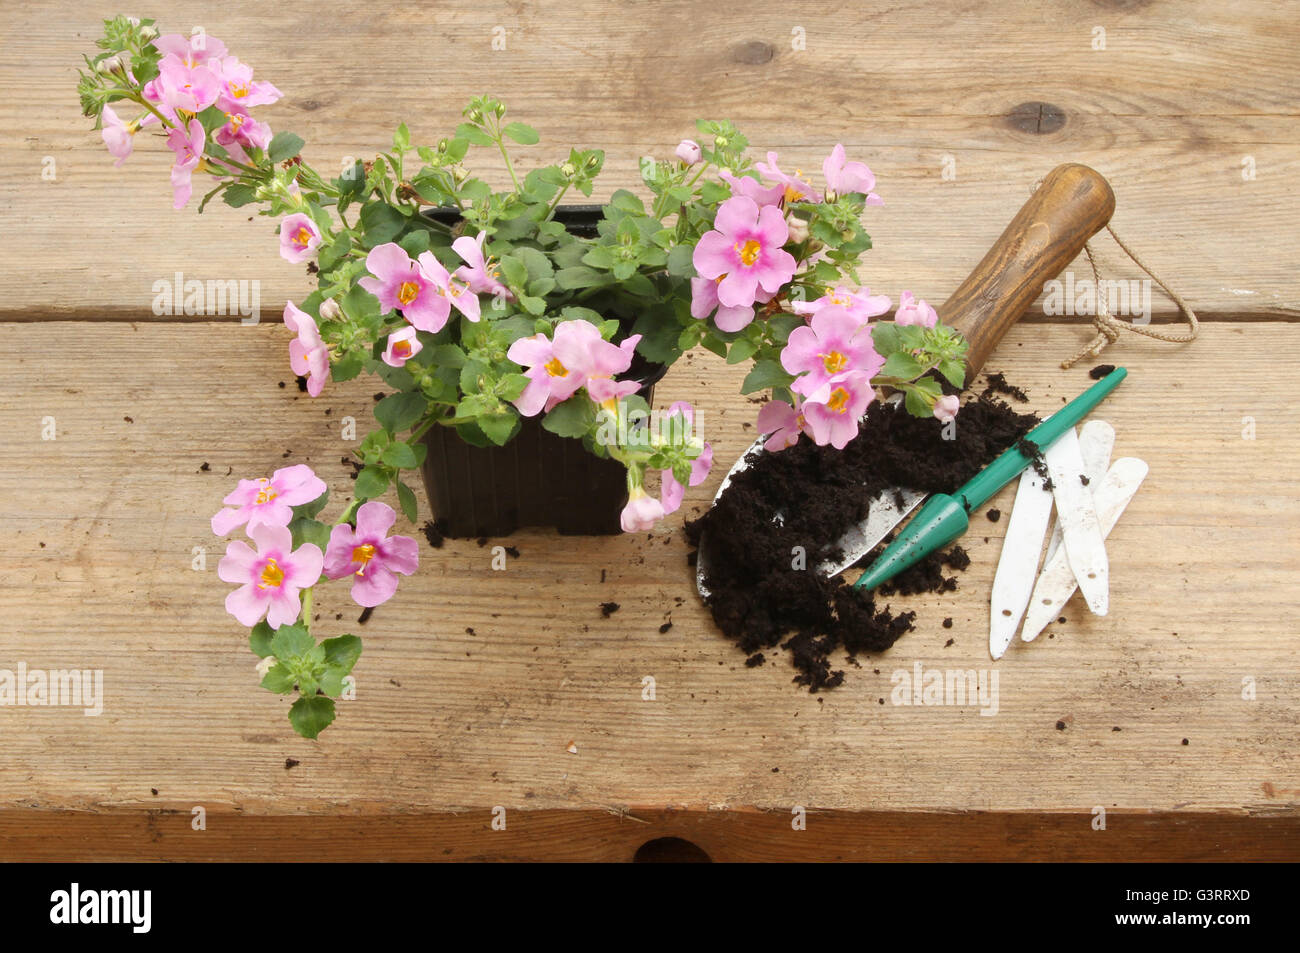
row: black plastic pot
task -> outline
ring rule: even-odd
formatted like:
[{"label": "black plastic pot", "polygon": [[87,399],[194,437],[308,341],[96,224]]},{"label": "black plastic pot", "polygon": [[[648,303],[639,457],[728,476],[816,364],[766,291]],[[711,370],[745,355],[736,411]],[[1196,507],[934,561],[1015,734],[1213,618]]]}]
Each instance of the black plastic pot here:
[{"label": "black plastic pot", "polygon": [[[625,468],[615,460],[596,458],[576,439],[560,437],[541,428],[541,416],[523,419],[520,431],[505,446],[476,447],[464,442],[451,427],[432,426],[423,438],[428,449],[422,475],[435,523],[446,536],[466,538],[506,536],[523,526],[554,526],[563,535],[604,535],[620,532],[620,513],[627,500]],[[584,237],[594,236],[603,211],[599,205],[558,207],[555,216],[571,233]],[[639,394],[652,404],[654,384],[666,373],[666,366],[639,362],[633,364],[632,375],[644,382]],[[452,225],[459,219],[456,209],[435,209],[425,214]]]}]

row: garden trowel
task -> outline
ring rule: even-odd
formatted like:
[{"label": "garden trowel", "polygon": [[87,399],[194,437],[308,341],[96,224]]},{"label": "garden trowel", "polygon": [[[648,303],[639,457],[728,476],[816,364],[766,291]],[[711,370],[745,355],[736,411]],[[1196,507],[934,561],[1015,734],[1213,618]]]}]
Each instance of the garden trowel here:
[{"label": "garden trowel", "polygon": [[[1083,248],[1084,244],[1108,222],[1114,209],[1114,194],[1105,179],[1090,167],[1068,163],[1052,169],[972,273],[938,310],[942,322],[959,330],[968,342],[966,384],[970,384],[1008,328],[1021,316],[1042,290]],[[871,503],[868,519],[848,529],[836,545],[842,555],[832,561],[824,561],[814,569],[827,575],[837,574],[866,555],[925,498],[923,493],[903,487],[884,490]],[[743,453],[725,477],[715,497],[715,503],[736,475],[756,461],[767,438],[762,436]],[[698,542],[696,581],[701,596],[708,600],[708,530]]]}]

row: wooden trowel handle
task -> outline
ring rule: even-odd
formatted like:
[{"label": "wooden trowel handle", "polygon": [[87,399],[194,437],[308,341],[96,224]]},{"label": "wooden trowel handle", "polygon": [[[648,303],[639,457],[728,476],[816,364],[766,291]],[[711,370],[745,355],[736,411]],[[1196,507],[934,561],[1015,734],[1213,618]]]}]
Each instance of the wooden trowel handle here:
[{"label": "wooden trowel handle", "polygon": [[973,272],[938,310],[943,321],[961,332],[968,341],[966,384],[971,383],[1008,328],[1019,319],[1043,289],[1082,249],[1086,241],[1108,223],[1116,205],[1112,188],[1098,172],[1082,164],[1057,165],[1044,179]]}]

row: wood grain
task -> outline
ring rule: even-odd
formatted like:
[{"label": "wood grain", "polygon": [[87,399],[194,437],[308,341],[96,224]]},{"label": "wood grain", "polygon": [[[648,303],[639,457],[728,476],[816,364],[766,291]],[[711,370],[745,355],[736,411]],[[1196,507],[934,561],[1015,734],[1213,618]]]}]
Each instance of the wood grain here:
[{"label": "wood grain", "polygon": [[[1036,644],[1015,646],[1000,664],[1000,713],[982,718],[975,708],[892,705],[891,675],[914,667],[986,670],[987,595],[1003,525],[979,516],[966,540],[974,561],[956,593],[895,601],[918,612],[918,628],[883,657],[863,659],[840,690],[813,696],[793,686],[783,653],[756,671],[716,631],[695,598],[679,521],[706,505],[722,467],[658,533],[579,540],[530,529],[508,538],[521,554],[493,572],[490,547],[463,540],[421,551],[422,569],[363,627],[345,594],[326,587],[318,599],[320,636],[355,630],[366,639],[356,698],[317,743],[290,733],[283,700],[261,691],[240,629],[224,612],[208,519],[235,478],[308,461],[330,482],[338,507],[348,496],[340,418],[366,419],[373,385],[351,381],[314,401],[296,392],[284,368],[284,328],[52,322],[0,325],[0,350],[19,361],[0,399],[0,482],[13,489],[0,502],[0,611],[9,622],[0,667],[104,669],[107,703],[99,718],[62,708],[0,708],[7,755],[0,776],[0,814],[113,813],[127,829],[158,808],[275,817],[287,812],[356,817],[509,809],[588,811],[664,808],[948,812],[1087,815],[1091,810],[1158,812],[1173,826],[1189,811],[1293,817],[1300,804],[1300,770],[1295,747],[1300,666],[1290,618],[1299,508],[1290,476],[1300,457],[1290,429],[1300,406],[1282,375],[1265,375],[1250,392],[1206,385],[1300,359],[1300,330],[1286,323],[1207,326],[1204,339],[1183,349],[1119,344],[1109,356],[1132,371],[1103,412],[1119,431],[1116,453],[1147,459],[1152,473],[1111,537],[1112,614],[1094,619],[1076,599]],[[701,405],[700,424],[725,462],[751,441],[755,406],[735,394],[741,370],[693,353],[664,380],[659,401],[693,395]],[[1082,330],[1058,325],[1015,326],[989,364],[1027,388],[1044,413],[1088,384],[1086,368],[1062,373],[1054,362],[1077,347]],[[208,548],[207,571],[192,571],[193,546]],[[58,439],[41,441],[42,418],[54,417]],[[646,675],[656,681],[655,701],[641,698]],[[612,599],[622,608],[603,619],[599,604]]]},{"label": "wood grain", "polygon": [[[292,128],[308,140],[306,156],[327,172],[387,146],[396,123],[405,119],[417,141],[432,142],[453,128],[465,101],[489,87],[543,134],[543,145],[523,153],[524,168],[550,160],[570,144],[602,146],[609,156],[596,198],[636,185],[638,156],[669,153],[697,116],[731,117],[747,132],[757,155],[776,149],[784,166],[813,172],[837,140],[874,168],[886,206],[872,211],[865,282],[894,296],[906,288],[931,301],[942,300],[974,266],[1038,179],[1061,161],[1082,161],[1105,175],[1119,196],[1114,224],[1200,310],[1246,319],[1295,319],[1300,307],[1296,177],[1300,175],[1296,23],[1286,7],[1263,0],[1117,6],[1070,2],[971,2],[955,14],[940,7],[812,2],[750,4],[741,20],[731,10],[678,0],[617,5],[594,0],[562,3],[384,4],[359,17],[351,3],[268,4],[238,0],[221,6],[162,0],[151,8],[169,30],[202,25],[284,90],[287,98],[264,111],[273,128]],[[116,169],[77,109],[74,70],[115,3],[39,0],[11,10],[1,26],[0,82],[10,93],[0,104],[0,197],[10,264],[0,279],[0,314],[7,320],[71,317],[135,320],[150,313],[153,282],[174,276],[259,280],[264,308],[306,294],[310,278],[278,258],[273,223],[227,207],[172,212],[165,149],[143,140],[124,169]],[[1017,109],[1024,103],[1052,105],[1066,117],[1060,130],[1044,134]],[[1115,248],[1100,240],[1108,277],[1141,277]],[[478,161],[498,187],[507,182],[498,163],[486,153]],[[1106,30],[1106,50],[1092,49],[1098,26]],[[506,50],[491,50],[497,27],[504,30]],[[1176,310],[1156,295],[1158,320]],[[1256,178],[1242,179],[1248,156]],[[56,179],[41,178],[48,159]]]}]

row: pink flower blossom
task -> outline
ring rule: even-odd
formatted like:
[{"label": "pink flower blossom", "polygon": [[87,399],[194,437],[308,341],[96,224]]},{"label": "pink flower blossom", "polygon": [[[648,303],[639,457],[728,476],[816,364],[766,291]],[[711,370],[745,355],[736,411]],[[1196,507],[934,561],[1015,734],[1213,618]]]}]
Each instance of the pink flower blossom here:
[{"label": "pink flower blossom", "polygon": [[821,297],[810,302],[796,301],[792,303],[792,310],[796,313],[804,315],[815,315],[825,307],[839,307],[864,320],[888,313],[892,300],[886,295],[872,295],[867,287],[854,292],[840,285]]},{"label": "pink flower blossom", "polygon": [[355,530],[345,523],[333,527],[324,559],[324,574],[334,580],[352,575],[354,580],[351,590],[352,598],[360,605],[368,608],[380,605],[395,593],[398,583],[395,573],[410,575],[418,569],[418,546],[415,540],[404,536],[387,536],[396,519],[396,514],[390,506],[378,501],[368,501],[357,510]]},{"label": "pink flower blossom", "polygon": [[801,178],[801,171],[797,169],[793,176],[782,172],[777,165],[778,153],[770,151],[767,154],[767,162],[755,162],[755,169],[767,178],[780,184],[783,188],[783,198],[786,203],[805,201],[816,203],[822,200],[821,195],[805,180]]},{"label": "pink flower blossom", "polygon": [[103,125],[101,131],[101,136],[110,154],[117,159],[115,165],[121,167],[133,150],[133,136],[139,127],[134,123],[128,125],[121,120],[111,106],[106,105],[103,110]]},{"label": "pink flower blossom", "polygon": [[221,91],[221,82],[214,71],[207,65],[190,65],[175,55],[167,55],[159,62],[158,90],[162,103],[175,110],[183,110],[189,113],[198,113],[215,104]]},{"label": "pink flower blossom", "polygon": [[894,318],[896,325],[918,325],[928,328],[934,327],[938,320],[937,311],[923,299],[917,300],[910,291],[903,291],[900,296],[900,302]]},{"label": "pink flower blossom", "polygon": [[228,121],[215,132],[214,140],[225,148],[235,160],[246,163],[250,161],[246,149],[253,147],[264,149],[269,145],[272,135],[269,125],[252,118],[245,113],[233,110],[226,113]]},{"label": "pink flower blossom", "polygon": [[757,432],[770,435],[764,446],[765,451],[775,452],[792,446],[797,443],[802,433],[808,432],[807,423],[802,413],[800,400],[796,394],[794,405],[781,401],[771,401],[765,404],[760,411],[756,423]]},{"label": "pink flower blossom", "polygon": [[955,395],[946,395],[939,398],[934,405],[933,412],[934,417],[944,423],[948,423],[954,420],[960,408],[959,398]]},{"label": "pink flower blossom", "polygon": [[883,205],[883,200],[871,191],[875,186],[875,176],[863,162],[846,162],[846,154],[842,144],[837,144],[823,163],[823,172],[827,185],[827,190],[838,195],[850,193],[860,193],[866,196],[866,205]]},{"label": "pink flower blossom", "polygon": [[301,464],[276,470],[270,479],[239,480],[237,488],[224,498],[223,502],[234,508],[225,508],[212,517],[211,525],[214,535],[223,536],[247,522],[250,534],[257,526],[286,527],[292,518],[292,507],[308,503],[320,497],[327,489],[326,485],[307,465]]},{"label": "pink flower blossom", "polygon": [[[661,483],[660,498],[665,515],[675,512],[680,506],[684,498],[685,488],[676,479],[671,468],[661,471]],[[695,487],[706,480],[712,466],[713,454],[711,444],[706,442],[700,454],[692,463],[689,485]]]},{"label": "pink flower blossom", "polygon": [[513,403],[522,415],[530,417],[551,409],[586,386],[593,401],[602,402],[639,390],[640,385],[634,381],[613,381],[612,376],[628,370],[639,335],[633,335],[619,345],[603,340],[597,327],[582,318],[562,322],[555,327],[553,340],[540,333],[514,341],[506,354],[511,361],[525,368],[529,383]]},{"label": "pink flower blossom", "polygon": [[875,396],[870,380],[870,374],[863,372],[855,372],[837,377],[828,387],[829,393],[824,401],[816,402],[805,400],[802,406],[802,411],[810,433],[818,445],[829,444],[841,450],[858,434],[858,422]]},{"label": "pink flower blossom", "polygon": [[243,111],[255,106],[271,104],[279,100],[282,94],[275,86],[267,82],[254,81],[252,67],[242,63],[232,55],[213,62],[214,71],[220,85],[217,103],[223,111]]},{"label": "pink flower blossom", "polygon": [[481,232],[474,237],[463,236],[452,242],[452,247],[466,263],[455,272],[454,276],[465,283],[473,293],[485,293],[509,300],[513,299],[513,295],[499,279],[497,272],[491,267],[484,254],[483,247],[486,233]]},{"label": "pink flower blossom", "polygon": [[201,32],[197,32],[188,37],[181,34],[168,34],[157,37],[153,42],[154,46],[165,55],[169,54],[181,60],[185,65],[193,67],[204,64],[213,59],[219,59],[226,56],[227,48],[222,42]]},{"label": "pink flower blossom", "polygon": [[371,249],[366,260],[366,267],[374,277],[361,277],[358,284],[377,297],[384,313],[398,308],[409,323],[421,330],[437,333],[446,323],[450,313],[450,302],[424,270],[398,244],[390,242]]},{"label": "pink flower blossom", "polygon": [[307,377],[307,390],[311,397],[319,396],[330,373],[329,351],[322,339],[314,319],[291,302],[287,301],[283,316],[286,326],[298,336],[290,345],[290,367],[294,374]]},{"label": "pink flower blossom", "polygon": [[[714,322],[719,329],[728,332],[741,330],[753,321],[756,312],[754,306],[732,307],[720,306],[717,289],[720,279],[709,279],[696,277],[691,279],[692,296],[691,311],[692,316],[699,319],[707,318],[716,311]],[[767,303],[775,295],[760,288],[756,293],[755,303]]]},{"label": "pink flower blossom", "polygon": [[799,375],[790,388],[805,397],[805,412],[808,402],[826,402],[835,382],[847,374],[865,373],[868,379],[877,373],[884,364],[884,359],[874,349],[869,326],[865,321],[841,307],[833,306],[822,309],[812,317],[809,325],[795,328],[781,354],[781,365],[790,373]]},{"label": "pink flower blossom", "polygon": [[689,166],[693,165],[701,161],[702,157],[702,150],[698,143],[690,139],[683,139],[676,148],[675,155],[684,163]]},{"label": "pink flower blossom", "polygon": [[322,240],[321,232],[310,216],[304,213],[293,213],[282,220],[280,231],[280,255],[291,263],[299,263],[311,258]]},{"label": "pink flower blossom", "polygon": [[300,590],[314,585],[320,579],[323,557],[319,547],[308,542],[292,552],[292,535],[287,526],[262,525],[249,528],[249,535],[257,546],[256,552],[241,540],[232,540],[218,566],[218,576],[223,582],[243,584],[226,597],[226,608],[243,626],[255,626],[264,616],[271,629],[294,623],[301,612]]},{"label": "pink flower blossom", "polygon": [[730,186],[733,197],[738,196],[748,197],[760,206],[778,205],[784,200],[785,188],[781,183],[770,187],[763,186],[759,180],[749,176],[737,176],[726,170],[719,172],[719,177]]},{"label": "pink flower blossom", "polygon": [[648,495],[642,487],[638,486],[631,490],[628,501],[621,513],[620,520],[622,529],[627,533],[651,530],[657,522],[665,516],[664,508],[661,502]]},{"label": "pink flower blossom", "polygon": [[174,192],[174,208],[179,209],[187,204],[192,194],[192,173],[201,167],[205,145],[205,135],[203,127],[198,119],[191,119],[187,130],[174,128],[167,133],[167,145],[176,155],[176,160],[171,172],[171,182]]},{"label": "pink flower blossom", "polygon": [[438,292],[446,299],[471,322],[479,321],[481,313],[479,300],[466,285],[453,277],[431,252],[422,252],[418,259],[420,269],[428,279],[432,281]]},{"label": "pink flower blossom", "polygon": [[418,339],[416,328],[408,326],[388,335],[386,348],[381,360],[393,367],[402,367],[406,361],[413,357],[422,350],[423,345]]},{"label": "pink flower blossom", "polygon": [[752,199],[740,195],[724,201],[718,208],[713,229],[701,237],[693,253],[693,263],[700,278],[721,279],[716,290],[720,304],[729,307],[748,307],[756,301],[759,289],[774,294],[792,279],[796,266],[795,258],[782,248],[788,237],[788,228],[780,209],[775,206],[760,206]]}]

